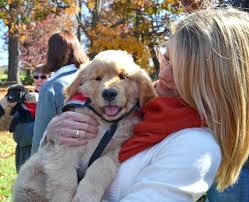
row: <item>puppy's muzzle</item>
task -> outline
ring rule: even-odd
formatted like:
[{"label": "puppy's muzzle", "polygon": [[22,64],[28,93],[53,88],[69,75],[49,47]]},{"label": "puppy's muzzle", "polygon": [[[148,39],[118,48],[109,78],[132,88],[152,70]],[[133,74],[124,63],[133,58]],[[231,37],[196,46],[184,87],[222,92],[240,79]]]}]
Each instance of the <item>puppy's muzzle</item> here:
[{"label": "puppy's muzzle", "polygon": [[118,93],[117,92],[116,90],[109,88],[111,89],[106,89],[102,92],[102,96],[104,99],[105,100],[109,102],[113,101],[116,97]]}]

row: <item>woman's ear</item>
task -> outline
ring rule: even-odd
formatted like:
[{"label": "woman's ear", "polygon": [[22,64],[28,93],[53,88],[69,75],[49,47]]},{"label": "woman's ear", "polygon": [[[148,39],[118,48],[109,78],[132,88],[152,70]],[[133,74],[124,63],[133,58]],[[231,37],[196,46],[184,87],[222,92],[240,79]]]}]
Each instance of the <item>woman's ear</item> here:
[{"label": "woman's ear", "polygon": [[149,76],[146,72],[146,71],[142,69],[140,70],[134,74],[128,77],[137,82],[139,89],[139,105],[141,109],[148,101],[157,96],[157,94],[155,90],[152,82],[150,77]]}]

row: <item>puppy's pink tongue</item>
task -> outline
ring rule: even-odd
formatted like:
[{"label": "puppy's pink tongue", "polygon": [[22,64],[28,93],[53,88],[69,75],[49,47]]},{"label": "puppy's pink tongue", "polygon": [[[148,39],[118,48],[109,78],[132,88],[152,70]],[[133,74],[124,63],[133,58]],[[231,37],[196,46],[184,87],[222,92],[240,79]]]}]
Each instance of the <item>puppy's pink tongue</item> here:
[{"label": "puppy's pink tongue", "polygon": [[115,116],[119,111],[120,107],[114,105],[111,105],[107,106],[104,108],[105,112],[106,115],[111,116]]}]

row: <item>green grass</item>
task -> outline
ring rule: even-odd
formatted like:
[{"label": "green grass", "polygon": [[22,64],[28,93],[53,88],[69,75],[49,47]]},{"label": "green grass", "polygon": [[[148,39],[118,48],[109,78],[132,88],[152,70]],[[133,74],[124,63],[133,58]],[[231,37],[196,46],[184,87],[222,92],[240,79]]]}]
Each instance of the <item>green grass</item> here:
[{"label": "green grass", "polygon": [[7,80],[7,74],[1,74],[0,76],[0,80]]},{"label": "green grass", "polygon": [[16,176],[15,163],[15,142],[13,141],[12,134],[11,134],[7,132],[0,132],[0,202],[12,201],[10,200],[11,192],[11,188]]},{"label": "green grass", "polygon": [[[5,73],[1,73],[0,71],[0,81],[7,81],[7,79],[8,75]],[[25,80],[26,76],[21,70],[20,77],[20,78],[22,81]]]}]

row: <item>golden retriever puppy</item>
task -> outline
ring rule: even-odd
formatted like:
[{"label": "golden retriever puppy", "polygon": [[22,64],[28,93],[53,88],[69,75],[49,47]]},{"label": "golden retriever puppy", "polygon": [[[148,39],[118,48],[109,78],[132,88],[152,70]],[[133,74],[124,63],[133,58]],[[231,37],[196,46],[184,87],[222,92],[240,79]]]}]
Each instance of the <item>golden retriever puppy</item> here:
[{"label": "golden retriever puppy", "polygon": [[[15,201],[42,201],[65,202],[77,201],[92,202],[97,202],[101,201],[103,194],[114,177],[119,166],[118,155],[122,143],[131,136],[133,127],[140,119],[133,110],[137,105],[142,106],[156,95],[150,79],[146,72],[133,62],[133,58],[126,52],[118,50],[111,50],[101,52],[90,62],[82,67],[77,77],[66,90],[67,101],[77,94],[84,95],[90,103],[91,108],[75,106],[69,108],[80,113],[89,114],[99,122],[98,134],[96,138],[89,141],[87,145],[80,147],[74,147],[59,145],[56,139],[52,142],[49,142],[44,146],[23,165],[18,176],[15,184],[13,197]],[[106,131],[110,129],[116,123],[116,130],[111,140],[99,158],[98,158],[88,167],[91,157]],[[78,185],[77,170],[84,177]]]}]

